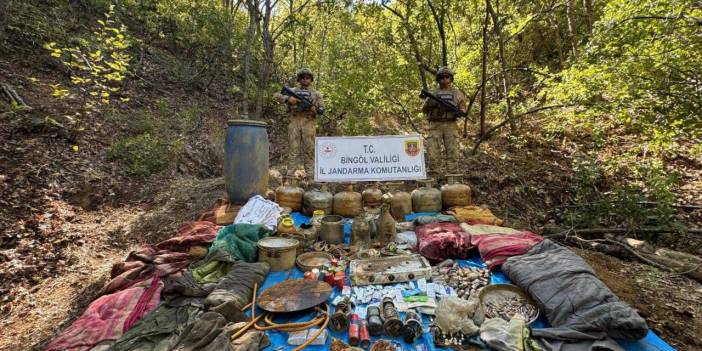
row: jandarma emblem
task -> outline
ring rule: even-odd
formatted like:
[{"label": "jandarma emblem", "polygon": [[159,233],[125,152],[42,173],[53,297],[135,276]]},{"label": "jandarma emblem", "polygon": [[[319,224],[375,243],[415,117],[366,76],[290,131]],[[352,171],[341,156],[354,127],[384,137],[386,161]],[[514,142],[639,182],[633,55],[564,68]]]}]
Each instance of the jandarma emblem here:
[{"label": "jandarma emblem", "polygon": [[320,153],[322,157],[326,158],[330,158],[335,156],[337,152],[336,146],[332,143],[331,142],[327,142],[320,145]]},{"label": "jandarma emblem", "polygon": [[406,154],[410,156],[416,156],[418,155],[420,150],[419,147],[419,140],[406,140],[404,143],[404,149]]}]

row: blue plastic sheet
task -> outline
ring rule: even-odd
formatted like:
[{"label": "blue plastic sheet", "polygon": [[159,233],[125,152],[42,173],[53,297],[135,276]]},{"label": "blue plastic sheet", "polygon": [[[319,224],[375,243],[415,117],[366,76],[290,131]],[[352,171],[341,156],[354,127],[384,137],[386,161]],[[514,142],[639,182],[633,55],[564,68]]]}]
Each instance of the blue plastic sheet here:
[{"label": "blue plastic sheet", "polygon": [[[626,351],[676,351],[653,332],[649,330],[645,338],[635,341],[622,340],[618,342]],[[429,319],[423,315],[422,320],[424,332],[413,344],[405,343],[401,337],[392,338],[385,336],[375,337],[371,335],[371,343],[381,339],[392,340],[401,346],[403,350],[416,350],[420,344],[424,344],[427,350],[434,350],[447,351],[452,349],[435,347],[432,336],[429,332]],[[268,288],[287,279],[298,279],[303,278],[303,272],[296,268],[281,272],[270,272],[259,290],[259,294]],[[271,351],[293,350],[295,346],[287,344],[287,332],[267,331],[272,344],[264,350]],[[315,312],[304,312],[280,316],[276,318],[276,323],[297,322],[307,321],[314,318]],[[333,336],[348,343],[348,332],[333,332],[327,328],[329,334],[325,345],[309,346],[305,350],[328,350]],[[478,255],[466,260],[457,260],[460,267],[466,267],[470,266],[483,268],[487,267]],[[511,284],[510,280],[499,270],[492,270],[491,275],[491,284]],[[293,211],[292,217],[297,225],[309,222],[310,218]],[[536,321],[531,324],[531,328],[543,328],[550,326],[542,315]],[[349,239],[350,224],[345,225],[346,243]],[[335,289],[328,303],[341,293]],[[418,215],[427,215],[424,213],[409,215],[405,219],[411,220]],[[259,309],[256,313],[263,313]],[[347,277],[347,285],[350,283]],[[400,313],[403,318],[404,313]],[[330,306],[333,312],[333,306]]]}]

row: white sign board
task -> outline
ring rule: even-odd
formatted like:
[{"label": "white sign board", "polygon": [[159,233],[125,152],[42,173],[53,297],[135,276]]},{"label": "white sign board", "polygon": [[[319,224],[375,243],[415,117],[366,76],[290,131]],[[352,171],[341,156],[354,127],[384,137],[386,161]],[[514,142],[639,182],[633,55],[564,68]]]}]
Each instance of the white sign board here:
[{"label": "white sign board", "polygon": [[392,135],[388,136],[334,137],[317,137],[315,143],[315,181],[322,182],[381,181],[390,180],[413,180],[426,178],[426,171],[423,148],[423,141],[421,135]]}]

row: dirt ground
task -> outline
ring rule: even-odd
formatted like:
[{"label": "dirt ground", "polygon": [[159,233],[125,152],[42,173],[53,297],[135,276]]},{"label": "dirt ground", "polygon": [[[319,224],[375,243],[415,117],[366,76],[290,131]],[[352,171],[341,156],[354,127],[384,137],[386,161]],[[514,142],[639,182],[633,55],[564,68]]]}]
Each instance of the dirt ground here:
[{"label": "dirt ground", "polygon": [[702,350],[702,284],[687,278],[660,271],[650,266],[632,262],[626,262],[604,254],[596,252],[574,249],[580,255],[595,269],[598,276],[620,299],[634,307],[646,320],[650,328],[663,339],[678,350]]},{"label": "dirt ground", "polygon": [[0,305],[0,351],[38,350],[62,330],[72,323],[94,299],[98,291],[107,282],[112,265],[125,259],[128,253],[142,243],[155,243],[173,235],[177,227],[185,221],[196,219],[198,214],[205,210],[218,198],[223,196],[224,184],[221,178],[207,180],[187,178],[173,180],[171,185],[154,195],[149,203],[114,208],[105,206],[93,211],[84,210],[64,202],[54,202],[57,212],[71,213],[71,220],[62,223],[62,235],[70,235],[72,244],[66,247],[62,255],[67,261],[48,277],[38,279],[34,286],[17,285],[9,289],[11,297]]},{"label": "dirt ground", "polygon": [[122,232],[125,224],[132,223],[141,213],[128,207],[117,210],[105,209],[99,212],[79,212],[76,221],[67,225],[66,231],[74,234],[81,241],[81,245],[72,245],[64,252],[70,262],[64,272],[50,279],[43,279],[31,288],[20,288],[13,292],[13,300],[4,305],[0,325],[0,350],[27,350],[49,338],[70,324],[95,297],[97,292],[106,282],[113,264],[125,258],[131,247],[124,245],[115,234]]}]

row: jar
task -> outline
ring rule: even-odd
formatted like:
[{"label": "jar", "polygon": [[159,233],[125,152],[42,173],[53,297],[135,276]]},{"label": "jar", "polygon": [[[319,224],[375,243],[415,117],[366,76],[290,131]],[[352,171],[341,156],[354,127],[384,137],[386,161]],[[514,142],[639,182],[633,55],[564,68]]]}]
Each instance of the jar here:
[{"label": "jar", "polygon": [[411,195],[413,212],[417,213],[422,212],[440,212],[442,208],[441,190],[432,187],[432,180],[425,180],[421,182],[423,186],[412,191]]},{"label": "jar", "polygon": [[412,199],[410,194],[406,192],[401,189],[403,183],[390,183],[389,186],[390,190],[389,192],[392,196],[390,200],[390,212],[394,219],[398,221],[404,221],[406,215],[412,213]]},{"label": "jar", "polygon": [[452,174],[454,175],[447,175],[448,183],[441,187],[441,195],[443,207],[445,209],[456,206],[467,206],[471,204],[471,188],[467,185],[458,183],[458,178],[461,175]]},{"label": "jar", "polygon": [[310,217],[316,210],[323,210],[327,214],[331,214],[333,207],[333,196],[327,189],[326,184],[314,184],[312,188],[304,193],[303,198],[303,206],[302,213]]},{"label": "jar", "polygon": [[299,211],[302,209],[304,190],[299,186],[296,178],[292,177],[286,177],[286,181],[285,184],[277,188],[275,194],[276,202],[282,207],[286,207],[291,209],[291,211]]},{"label": "jar", "polygon": [[383,193],[377,185],[378,184],[374,184],[362,191],[362,201],[364,207],[377,207],[381,205]]},{"label": "jar", "polygon": [[333,196],[333,213],[344,217],[351,218],[356,216],[362,211],[362,198],[361,194],[353,190],[353,184],[348,184],[346,190],[338,193]]}]

